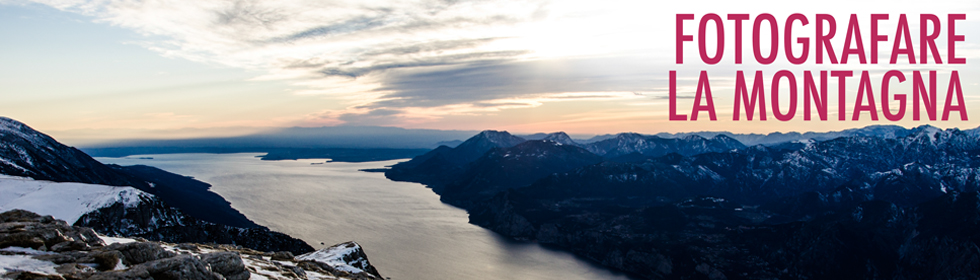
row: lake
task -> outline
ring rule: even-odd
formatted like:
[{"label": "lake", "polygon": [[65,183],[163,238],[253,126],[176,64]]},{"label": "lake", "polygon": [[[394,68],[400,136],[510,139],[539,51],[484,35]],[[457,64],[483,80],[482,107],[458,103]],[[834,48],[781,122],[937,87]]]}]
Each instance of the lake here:
[{"label": "lake", "polygon": [[390,181],[381,173],[360,172],[359,169],[380,168],[400,161],[356,163],[327,162],[323,159],[275,161],[261,161],[253,154],[169,154],[132,156],[124,158],[97,158],[100,162],[124,165],[148,165],[195,178],[213,185],[212,190],[231,202],[232,206],[257,223],[301,239],[318,249],[330,245],[352,240],[362,245],[370,260],[384,276],[396,279],[630,279],[625,276],[576,257],[570,253],[545,248],[535,243],[512,241],[486,229],[468,223],[467,211],[440,202],[438,196],[422,184]]}]

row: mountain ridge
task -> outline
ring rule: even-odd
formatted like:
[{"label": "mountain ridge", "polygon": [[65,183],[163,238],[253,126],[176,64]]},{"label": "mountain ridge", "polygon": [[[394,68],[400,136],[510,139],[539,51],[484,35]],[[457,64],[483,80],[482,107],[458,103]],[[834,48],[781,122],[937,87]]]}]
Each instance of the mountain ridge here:
[{"label": "mountain ridge", "polygon": [[[312,247],[302,241],[257,225],[236,210],[224,199],[210,191],[208,184],[148,166],[125,167],[104,165],[78,150],[64,145],[20,122],[0,116],[0,173],[10,176],[24,177],[39,181],[50,181],[54,183],[82,183],[117,188],[132,188],[142,194],[131,203],[118,201],[81,214],[76,225],[94,228],[106,234],[144,237],[148,239],[175,242],[207,242],[248,245],[258,250],[275,251],[290,251],[298,254],[313,251]],[[19,183],[0,178],[3,188],[15,188]],[[168,201],[184,207],[180,209],[171,207]],[[57,203],[57,201],[35,201],[31,203]],[[196,217],[187,212],[201,215]]]},{"label": "mountain ridge", "polygon": [[169,204],[175,205],[192,215],[210,222],[248,228],[258,226],[236,210],[223,198],[209,190],[209,184],[148,166],[136,166],[126,167],[102,164],[78,149],[64,145],[49,136],[13,119],[0,116],[0,174],[4,174],[58,182],[75,182],[116,186],[129,186],[158,196]]},{"label": "mountain ridge", "polygon": [[[502,147],[487,149],[481,157],[471,161],[444,159],[454,148],[442,147],[391,168],[385,175],[394,180],[420,182],[432,188],[445,202],[467,209],[471,222],[512,238],[556,246],[610,267],[651,279],[741,278],[751,279],[843,277],[861,279],[879,279],[879,274],[906,279],[923,278],[923,267],[942,268],[944,275],[969,278],[980,274],[962,268],[980,264],[980,251],[961,251],[962,246],[978,247],[976,235],[934,230],[927,236],[917,237],[911,229],[950,228],[955,222],[933,224],[917,220],[926,210],[945,213],[971,224],[980,223],[980,207],[955,214],[947,209],[964,205],[937,202],[980,195],[980,138],[975,129],[965,131],[922,126],[908,129],[891,126],[876,126],[850,131],[853,135],[822,140],[793,138],[778,145],[745,145],[724,133],[707,138],[694,134],[672,139],[626,132],[600,141],[579,144],[595,156],[604,153],[598,163],[561,167],[534,174],[532,166],[569,156],[556,150],[536,149],[532,161],[506,161],[519,154]],[[959,266],[926,256],[936,255],[972,265]],[[882,236],[896,242],[878,243],[872,236]],[[534,144],[532,139],[516,146]],[[524,178],[509,181],[500,177]],[[464,196],[457,192],[464,185]]]}]

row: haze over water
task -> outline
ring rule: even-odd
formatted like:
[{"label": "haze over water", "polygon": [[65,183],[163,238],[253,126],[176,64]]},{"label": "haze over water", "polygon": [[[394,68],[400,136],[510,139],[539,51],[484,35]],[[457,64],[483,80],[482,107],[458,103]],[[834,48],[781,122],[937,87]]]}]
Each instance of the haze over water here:
[{"label": "haze over water", "polygon": [[304,240],[317,249],[334,244],[352,240],[363,246],[370,260],[384,276],[394,279],[629,279],[624,276],[579,259],[569,253],[547,249],[533,243],[511,241],[493,232],[468,223],[467,212],[440,202],[438,196],[421,184],[389,181],[382,173],[359,172],[358,169],[380,168],[400,161],[357,163],[323,163],[325,159],[289,161],[261,161],[252,154],[172,154],[167,155],[149,155],[154,159],[139,159],[146,156],[133,156],[125,158],[97,158],[101,162],[125,165],[149,165],[182,175],[190,176],[213,185],[212,190],[231,202],[233,207],[257,223]]}]

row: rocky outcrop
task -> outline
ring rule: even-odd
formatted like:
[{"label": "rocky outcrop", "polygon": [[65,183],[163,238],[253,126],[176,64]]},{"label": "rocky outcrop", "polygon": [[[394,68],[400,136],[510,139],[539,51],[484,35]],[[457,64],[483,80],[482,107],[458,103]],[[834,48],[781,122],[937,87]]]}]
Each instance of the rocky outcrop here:
[{"label": "rocky outcrop", "polygon": [[0,215],[0,248],[13,246],[25,248],[38,249],[45,251],[53,251],[82,250],[103,245],[102,241],[92,229],[72,227],[62,220],[56,220],[50,216],[42,216],[22,210],[11,210]]},{"label": "rocky outcrop", "polygon": [[296,254],[300,254],[313,251],[313,248],[303,241],[278,232],[272,231],[265,227],[251,228],[240,228],[206,222],[184,215],[181,211],[167,206],[162,202],[149,196],[134,207],[128,207],[120,202],[86,214],[79,218],[75,225],[92,228],[101,233],[113,236],[123,236],[140,237],[150,240],[177,243],[204,243],[235,244],[251,249],[270,252],[287,251]]},{"label": "rocky outcrop", "polygon": [[369,262],[366,254],[360,245],[352,241],[351,241],[324,248],[320,250],[295,257],[298,260],[311,262],[321,269],[330,270],[332,274],[349,275],[355,278],[364,278],[369,279],[373,277],[381,278],[380,274],[376,268]]},{"label": "rocky outcrop", "polygon": [[[13,210],[0,214],[0,276],[7,279],[185,279],[216,280],[221,279],[238,280],[249,279],[253,275],[270,279],[382,279],[358,246],[354,259],[339,258],[340,262],[324,262],[316,258],[296,259],[286,252],[271,253],[252,250],[238,246],[193,244],[189,243],[176,244],[148,241],[144,239],[108,238],[98,236],[92,229],[70,226],[64,221],[22,210]],[[355,266],[364,268],[371,273],[348,271]],[[346,242],[329,248],[350,248]]]}]

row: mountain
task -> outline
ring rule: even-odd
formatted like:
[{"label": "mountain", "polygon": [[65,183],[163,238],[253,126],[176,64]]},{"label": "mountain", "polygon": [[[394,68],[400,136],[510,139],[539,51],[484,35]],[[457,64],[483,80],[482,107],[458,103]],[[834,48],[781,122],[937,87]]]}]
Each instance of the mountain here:
[{"label": "mountain", "polygon": [[926,279],[934,277],[946,279],[971,279],[980,275],[974,268],[980,263],[980,253],[976,249],[978,234],[978,192],[962,193],[949,193],[912,207],[900,207],[882,200],[865,201],[842,210],[829,212],[813,219],[774,224],[759,222],[767,213],[714,197],[702,197],[674,203],[614,211],[585,210],[564,215],[562,219],[547,219],[547,214],[556,212],[555,207],[575,207],[563,201],[539,204],[539,208],[522,208],[517,205],[528,202],[512,197],[509,215],[506,211],[498,212],[500,221],[491,229],[506,234],[524,234],[542,244],[565,248],[607,266],[631,272],[645,279]]},{"label": "mountain", "polygon": [[[800,138],[812,132],[780,138],[773,134],[768,140],[792,140],[772,145],[746,146],[731,136],[714,134],[710,139],[698,135],[670,138],[627,133],[577,146],[548,141],[526,141],[516,146],[487,149],[482,156],[471,161],[450,159],[454,149],[444,146],[392,168],[385,175],[430,185],[446,202],[467,209],[471,222],[514,239],[530,240],[564,249],[608,266],[648,279],[839,279],[920,279],[938,273],[946,277],[967,279],[979,274],[967,268],[980,261],[977,235],[953,228],[956,223],[976,224],[980,211],[970,200],[980,192],[980,138],[975,132],[922,126],[909,129],[891,126],[876,126],[844,131],[848,136],[821,134],[829,139]],[[943,221],[938,225],[926,219]]]},{"label": "mountain", "polygon": [[63,145],[52,138],[31,128],[24,124],[8,118],[0,117],[0,173],[9,175],[61,182],[79,182],[110,185],[129,185],[139,187],[148,187],[147,183],[124,175],[96,161],[81,151],[74,148]]},{"label": "mountain", "polygon": [[553,133],[539,133],[527,135],[519,135],[520,138],[527,140],[549,140],[561,143],[567,145],[578,145],[569,135],[564,132],[557,132]]},{"label": "mountain", "polygon": [[692,135],[681,138],[663,138],[655,136],[646,136],[634,133],[622,133],[613,138],[587,144],[584,147],[591,152],[606,158],[613,158],[634,153],[638,153],[645,156],[660,156],[672,153],[676,153],[684,155],[693,155],[711,152],[723,152],[746,147],[738,141],[725,135],[718,135],[709,139],[696,135]]},{"label": "mountain", "polygon": [[465,172],[465,166],[479,158],[492,149],[513,147],[527,140],[514,136],[506,132],[488,130],[479,133],[453,148],[441,146],[429,152],[416,157],[411,160],[394,165],[391,170],[385,173],[387,178],[398,181],[423,182],[439,194],[447,184],[454,182]]},{"label": "mountain", "polygon": [[[893,139],[903,137],[912,133],[917,128],[909,129],[896,125],[871,125],[866,127],[826,132],[786,132],[788,133],[775,132],[767,134],[738,134],[725,131],[716,131],[712,132],[708,131],[696,132],[670,133],[659,133],[654,135],[663,138],[681,138],[695,135],[707,138],[713,137],[717,135],[724,135],[733,138],[746,145],[764,145],[769,146],[798,141],[816,140],[823,141],[841,137],[851,137],[862,136],[879,137],[889,139]],[[918,128],[932,127],[928,125],[923,125]]]},{"label": "mountain", "polygon": [[115,236],[128,236],[160,241],[235,244],[262,251],[290,251],[298,254],[311,251],[312,247],[302,241],[277,232],[273,232],[264,227],[240,228],[206,222],[187,216],[179,210],[170,207],[153,195],[134,188],[81,183],[41,181],[28,178],[7,176],[0,178],[0,211],[21,209],[53,216],[66,221],[72,225],[92,228],[100,233]]},{"label": "mountain", "polygon": [[456,205],[466,204],[466,202],[486,199],[501,191],[518,186],[524,186],[546,176],[601,162],[602,158],[589,152],[582,148],[549,140],[530,140],[512,147],[498,148],[491,149],[478,159],[469,164],[459,180],[448,185],[442,195],[442,199]]},{"label": "mountain", "polygon": [[515,146],[527,140],[514,136],[506,132],[488,130],[480,133],[468,139],[450,151],[448,155],[448,159],[453,162],[460,163],[466,163],[474,161],[481,156],[487,151],[494,148],[506,148]]},{"label": "mountain", "polygon": [[[124,167],[103,165],[77,149],[65,146],[52,138],[12,119],[0,117],[0,172],[10,177],[0,178],[0,188],[4,193],[13,192],[18,199],[8,207],[53,207],[60,210],[63,204],[81,203],[84,207],[76,205],[71,212],[71,217],[79,216],[74,224],[93,228],[105,234],[133,236],[169,242],[206,242],[244,245],[259,250],[304,253],[314,249],[302,241],[257,225],[232,208],[226,200],[208,190],[211,185],[147,166]],[[85,183],[88,187],[79,187],[76,183]],[[128,195],[112,195],[117,191]],[[172,208],[170,203],[183,208]]]},{"label": "mountain", "polygon": [[580,145],[574,141],[571,137],[564,132],[555,132],[557,133],[552,133],[545,136],[542,140],[546,140],[551,141],[565,145],[576,145],[574,146]]},{"label": "mountain", "polygon": [[[620,134],[615,138],[582,145],[577,143],[563,132],[531,136],[543,139],[530,141],[504,132],[488,130],[475,135],[454,148],[442,146],[408,161],[394,165],[386,174],[389,179],[423,183],[441,195],[450,185],[452,190],[443,200],[458,206],[467,204],[472,195],[484,197],[504,189],[523,186],[552,173],[568,171],[573,168],[597,163],[605,159],[636,153],[642,157],[659,156],[670,153],[695,154],[726,151],[745,147],[737,141],[725,136],[717,136],[710,139],[694,136],[681,139],[668,139],[631,133]],[[511,158],[504,158],[508,154],[516,156]],[[469,198],[454,198],[460,195]]]},{"label": "mountain", "polygon": [[452,148],[457,146],[463,142],[462,140],[453,140],[449,141],[441,141],[436,143],[436,147],[442,146],[446,146]]},{"label": "mountain", "polygon": [[966,130],[963,131],[963,132],[974,137],[976,137],[980,138],[980,127],[975,128]]},{"label": "mountain", "polygon": [[231,207],[229,202],[209,190],[211,185],[149,166],[135,166],[125,167],[113,165],[104,165],[77,149],[63,145],[49,136],[37,131],[22,123],[5,117],[0,117],[0,174],[58,182],[75,182],[115,186],[130,186],[157,196],[168,204],[179,208],[186,213],[199,219],[214,223],[249,228],[259,226]]},{"label": "mountain", "polygon": [[[472,222],[513,238],[530,240],[567,249],[607,265],[652,279],[714,277],[757,279],[782,278],[919,279],[938,272],[955,278],[976,275],[965,263],[977,263],[980,253],[959,248],[977,248],[977,234],[964,234],[953,225],[966,219],[965,225],[977,224],[980,210],[969,202],[941,204],[959,197],[977,197],[980,186],[980,139],[961,131],[919,127],[904,137],[894,138],[859,136],[814,142],[798,150],[782,150],[759,146],[721,153],[715,152],[689,156],[672,154],[636,163],[604,162],[549,176],[523,188],[512,188],[468,209]],[[916,234],[932,226],[930,220],[954,220],[925,236]]]}]

